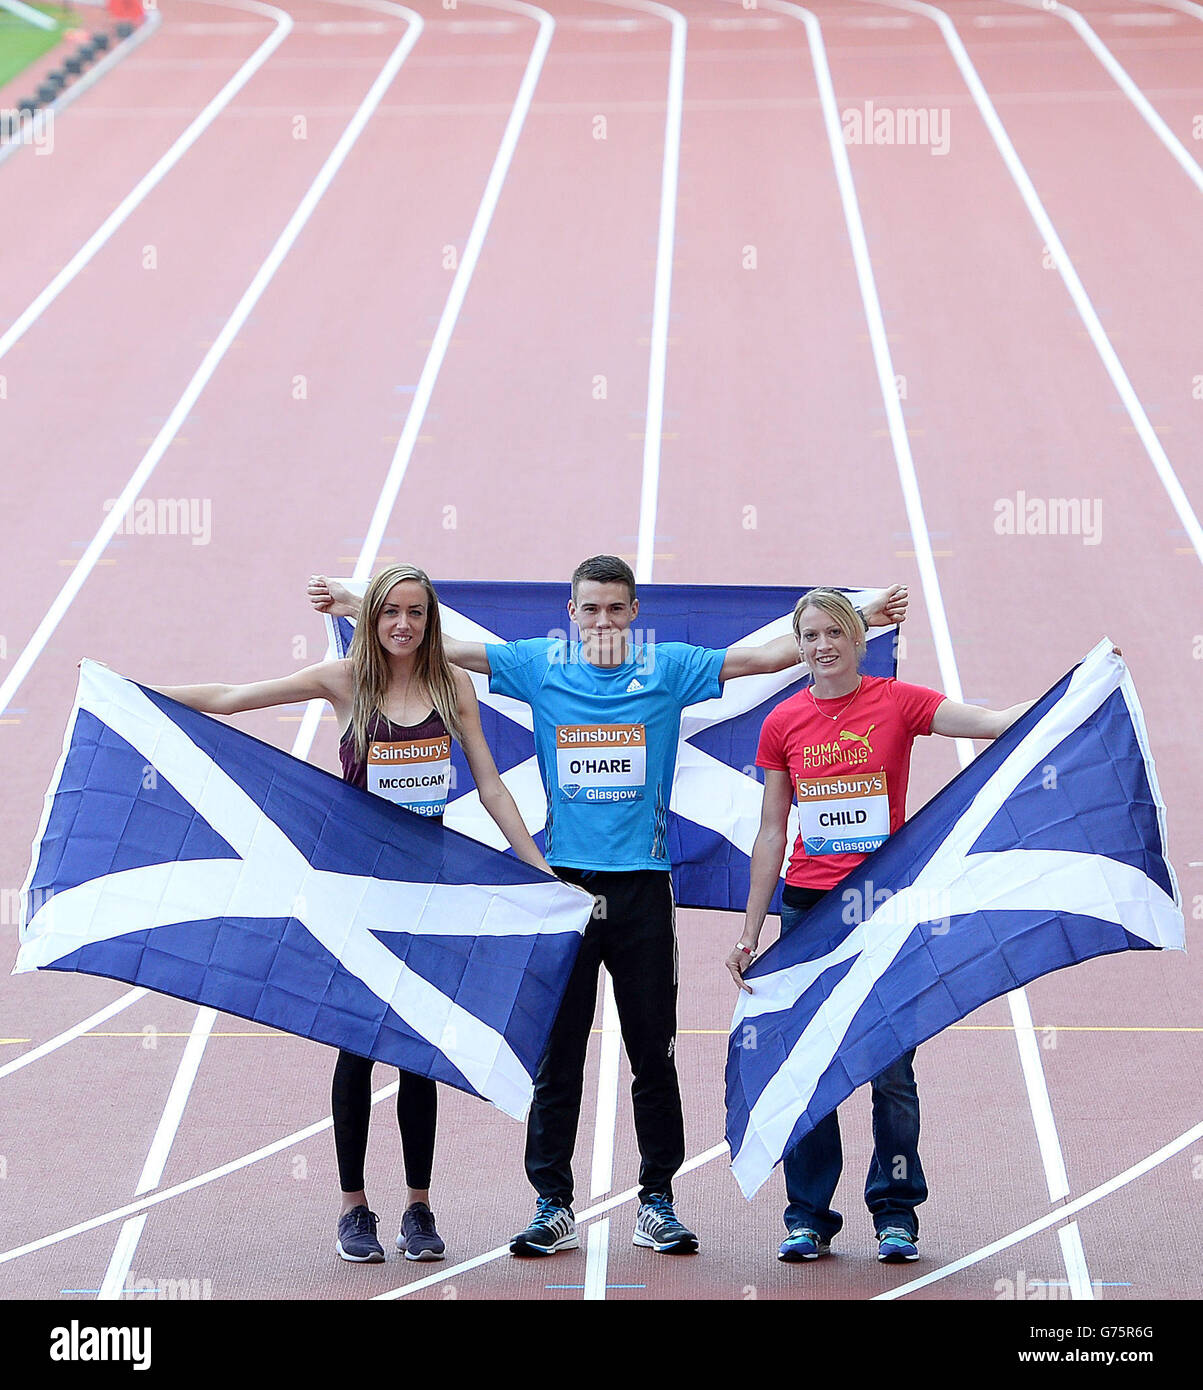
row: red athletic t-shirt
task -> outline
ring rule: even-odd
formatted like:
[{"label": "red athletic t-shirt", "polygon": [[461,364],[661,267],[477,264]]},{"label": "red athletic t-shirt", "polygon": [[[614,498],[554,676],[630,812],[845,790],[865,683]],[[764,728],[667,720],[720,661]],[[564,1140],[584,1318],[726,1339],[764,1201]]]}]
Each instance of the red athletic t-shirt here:
[{"label": "red athletic t-shirt", "polygon": [[946,697],[935,690],[866,674],[856,695],[831,700],[815,699],[809,687],[778,705],[764,721],[755,762],[759,768],[789,773],[799,811],[800,829],[785,878],[788,885],[817,889],[832,888],[904,822],[911,747],[915,736],[930,734],[933,715]]}]

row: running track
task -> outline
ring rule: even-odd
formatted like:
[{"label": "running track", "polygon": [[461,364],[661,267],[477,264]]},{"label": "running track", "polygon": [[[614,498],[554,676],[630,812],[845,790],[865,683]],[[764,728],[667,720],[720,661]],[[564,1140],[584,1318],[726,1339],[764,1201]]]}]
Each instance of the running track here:
[{"label": "running track", "polygon": [[[1192,939],[1203,907],[1198,714],[1203,651],[1199,314],[1203,8],[1133,0],[1079,6],[1097,48],[1065,16],[1011,0],[817,4],[812,25],[789,3],[551,1],[397,5],[385,0],[169,0],[161,30],[59,119],[52,156],[21,150],[0,176],[28,234],[5,248],[0,334],[21,317],[167,151],[190,144],[0,354],[9,590],[2,639],[0,873],[10,962],[16,898],[83,653],[145,680],[249,679],[316,659],[322,638],[302,599],[306,574],[413,558],[439,578],[564,579],[583,555],[616,550],[660,582],[909,583],[904,677],[999,706],[1040,693],[1105,632],[1122,646],[1142,693]],[[779,1182],[745,1205],[720,1156],[722,1063],[732,998],[722,963],[736,918],[682,912],[681,1066],[692,1167],[678,1182],[679,1207],[704,1240],[698,1259],[664,1260],[629,1245],[636,1161],[624,1077],[612,1137],[595,1049],[578,1150],[578,1211],[614,1202],[584,1225],[583,1252],[533,1264],[489,1257],[530,1215],[517,1125],[474,1101],[444,1090],[434,1205],[451,1252],[445,1266],[344,1266],[332,1255],[336,1181],[328,1130],[280,1144],[328,1115],[327,1052],[246,1023],[152,995],[5,1075],[1,1296],[82,1302],[189,1279],[214,1298],[998,1298],[1008,1279],[1105,1300],[1198,1298],[1203,1136],[1063,1219],[1056,1213],[1200,1125],[1200,966],[1177,954],[1105,958],[1029,986],[1030,1030],[1003,999],[925,1046],[919,1058],[929,1182],[920,1265],[879,1268],[858,1189],[869,1151],[866,1098],[847,1105],[840,1256],[803,1269],[778,1265]],[[54,974],[1,981],[0,1069],[127,994],[110,981]],[[851,144],[843,198],[815,63],[829,68],[834,113],[931,110],[948,143]],[[197,499],[197,536],[96,535],[138,468],[143,497]],[[996,503],[1019,495],[1088,500],[1101,524],[1096,535],[998,535]],[[402,1193],[387,1101],[369,1151],[369,1193],[391,1238]],[[954,775],[958,750],[945,740],[916,749],[912,807]],[[241,726],[287,748],[299,736],[301,710],[244,716]],[[279,1143],[276,1150],[142,1210],[138,1203]],[[247,1216],[281,1237],[267,1260],[247,1255]],[[323,721],[310,756],[331,766],[335,741]],[[663,178],[679,98],[679,175]],[[849,227],[860,219],[866,254],[857,266]]]}]

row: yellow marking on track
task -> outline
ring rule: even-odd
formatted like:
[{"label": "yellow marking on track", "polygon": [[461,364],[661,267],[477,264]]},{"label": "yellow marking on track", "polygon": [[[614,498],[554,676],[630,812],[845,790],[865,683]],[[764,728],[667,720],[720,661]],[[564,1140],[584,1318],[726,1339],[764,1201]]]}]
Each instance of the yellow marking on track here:
[{"label": "yellow marking on track", "polygon": [[33,1041],[29,1038],[0,1038],[0,1045],[8,1045],[25,1044]]},{"label": "yellow marking on track", "polygon": [[[295,1036],[278,1030],[269,1031],[237,1032],[212,1032],[209,1036],[213,1038],[246,1038],[257,1037],[270,1038]],[[147,1035],[144,1031],[132,1032],[112,1032],[92,1031],[80,1036],[89,1037],[120,1038],[133,1038],[144,1039]],[[192,1035],[188,1032],[172,1032],[155,1030],[155,1036],[159,1038],[187,1038]]]},{"label": "yellow marking on track", "polygon": [[[1203,1033],[1203,1027],[1073,1025],[1047,1025],[1033,1025],[1033,1032],[1054,1031],[1060,1032],[1077,1031]],[[949,1030],[972,1031],[996,1031],[1015,1032],[1014,1025],[972,1025],[954,1024],[949,1026]],[[678,1029],[678,1034],[729,1036],[729,1029]],[[593,1029],[593,1033],[600,1033],[600,1029]]]},{"label": "yellow marking on track", "polygon": [[0,725],[16,725],[22,722],[19,717],[12,717],[0,719]]}]

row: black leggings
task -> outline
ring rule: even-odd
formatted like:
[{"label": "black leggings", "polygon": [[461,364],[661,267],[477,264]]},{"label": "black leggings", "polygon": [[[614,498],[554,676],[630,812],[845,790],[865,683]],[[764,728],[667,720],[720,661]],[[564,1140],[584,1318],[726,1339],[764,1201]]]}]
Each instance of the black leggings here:
[{"label": "black leggings", "polygon": [[[332,1115],[341,1191],[358,1192],[365,1188],[364,1168],[370,1120],[372,1060],[340,1050],[334,1072],[332,1087]],[[424,1191],[430,1187],[434,1153],[437,1115],[437,1087],[432,1079],[400,1070],[397,1100],[397,1118],[401,1137],[407,1187]]]}]

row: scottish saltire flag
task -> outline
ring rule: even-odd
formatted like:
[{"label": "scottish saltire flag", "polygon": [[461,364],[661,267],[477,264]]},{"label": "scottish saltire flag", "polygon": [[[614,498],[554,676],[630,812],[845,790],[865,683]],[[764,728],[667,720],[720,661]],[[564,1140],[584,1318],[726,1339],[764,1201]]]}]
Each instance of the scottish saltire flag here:
[{"label": "scottish saltire flag", "polygon": [[374,1058],[484,1097],[520,1119],[529,1107],[533,1077],[592,908],[591,895],[371,794],[88,661],[84,663],[61,758],[48,794],[23,896],[21,944],[14,973],[42,969],[78,971],[124,980]]},{"label": "scottish saltire flag", "polygon": [[1164,811],[1136,693],[1122,661],[1106,640],[810,912],[804,925],[766,951],[745,974],[755,993],[741,993],[732,1027],[727,1070],[728,1137],[735,1177],[750,1198],[784,1153],[856,1089],[920,1043],[986,1002],[1049,972],[1103,954],[1132,949],[1184,948],[1184,925],[1175,877],[1166,852]]},{"label": "scottish saltire flag", "polygon": [[[804,666],[797,665],[774,675],[744,677],[725,683],[722,697],[688,707],[683,714],[677,767],[670,806],[668,851],[673,867],[674,897],[679,906],[744,911],[749,885],[751,853],[759,826],[763,786],[754,763],[761,725],[775,704],[810,681]],[[792,632],[791,619],[796,600],[808,587],[689,586],[648,584],[639,587],[640,611],[632,634],[637,642],[680,641],[713,648],[756,645]],[[572,639],[565,607],[570,591],[565,583],[437,583],[444,634],[465,640],[492,643],[548,635]],[[510,698],[489,694],[487,677],[474,675],[485,736],[529,830],[541,845],[547,804],[538,771],[529,706]],[[456,744],[446,823],[500,849],[506,844],[480,804],[465,760]],[[871,629],[863,671],[882,677],[896,676],[896,627]],[[327,621],[331,657],[346,656],[354,626],[343,618]],[[852,603],[861,604],[874,590],[847,590]],[[361,595],[366,582],[338,581]],[[790,836],[797,834],[796,810],[791,812]],[[779,907],[779,887],[772,908]]]}]

